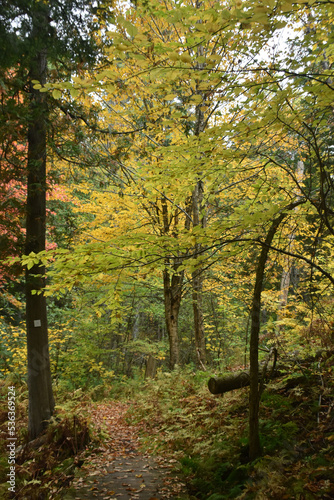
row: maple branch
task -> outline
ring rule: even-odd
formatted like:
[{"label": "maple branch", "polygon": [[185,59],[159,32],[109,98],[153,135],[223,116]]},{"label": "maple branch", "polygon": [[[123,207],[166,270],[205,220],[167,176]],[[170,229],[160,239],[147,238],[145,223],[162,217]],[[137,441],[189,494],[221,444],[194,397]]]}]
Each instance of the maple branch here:
[{"label": "maple branch", "polygon": [[261,239],[258,239],[253,242],[260,244],[261,246],[265,246],[272,250],[285,255],[290,256],[303,261],[310,265],[311,267],[316,269],[319,271],[330,280],[330,281],[334,286],[334,277],[320,266],[314,262],[310,259],[302,255],[291,252],[269,245],[265,242],[260,240]]},{"label": "maple branch", "polygon": [[[215,194],[218,194],[224,191],[234,187],[239,184],[247,181],[254,178],[254,177],[258,177],[260,174],[264,169],[266,165],[264,165],[262,169],[258,172],[246,178],[244,178],[238,181],[236,181],[228,185],[217,191],[215,191]],[[269,162],[270,161],[266,162],[269,163]]]}]

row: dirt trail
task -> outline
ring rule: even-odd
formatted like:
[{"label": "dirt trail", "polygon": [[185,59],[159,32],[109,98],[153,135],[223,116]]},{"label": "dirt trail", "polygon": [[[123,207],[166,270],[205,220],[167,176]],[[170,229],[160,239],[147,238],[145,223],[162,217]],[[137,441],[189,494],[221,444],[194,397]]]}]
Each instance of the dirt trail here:
[{"label": "dirt trail", "polygon": [[92,410],[92,420],[100,427],[105,428],[109,435],[104,442],[104,446],[96,450],[87,458],[81,469],[81,477],[75,479],[71,489],[71,495],[67,494],[64,498],[73,498],[77,500],[93,499],[118,500],[149,500],[188,499],[185,486],[172,472],[173,462],[167,459],[145,455],[139,452],[139,441],[138,434],[141,429],[137,426],[131,425],[126,422],[124,416],[129,407],[130,403],[111,402],[107,404],[100,404]]}]

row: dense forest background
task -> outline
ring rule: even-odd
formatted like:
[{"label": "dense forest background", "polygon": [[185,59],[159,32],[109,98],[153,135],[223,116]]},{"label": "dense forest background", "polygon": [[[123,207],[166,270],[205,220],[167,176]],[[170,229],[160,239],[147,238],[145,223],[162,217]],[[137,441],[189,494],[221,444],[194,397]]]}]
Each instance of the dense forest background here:
[{"label": "dense forest background", "polygon": [[[273,426],[270,412],[284,403],[287,417],[294,414],[289,389],[310,412],[316,425],[324,418],[323,485],[318,491],[309,490],[309,496],[272,496],[260,498],[330,498],[333,478],[328,476],[333,430],[333,353],[334,343],[333,302],[334,182],[333,159],[333,4],[329,1],[183,1],[87,2],[67,0],[63,2],[4,2],[0,8],[1,35],[0,122],[0,361],[2,390],[14,384],[21,395],[22,417],[29,411],[26,439],[38,438],[57,405],[82,393],[94,399],[126,397],[140,398],[143,409],[136,412],[141,419],[149,407],[154,422],[154,410],[149,403],[154,386],[173,413],[174,437],[184,450],[192,432],[180,437],[175,422],[187,402],[186,420],[193,426],[211,426],[219,441],[198,447],[199,457],[221,448],[217,413],[229,409],[208,393],[207,380],[227,372],[249,371],[249,431],[239,444],[251,463],[263,454],[267,430],[273,439],[272,454],[279,442],[296,438],[297,428],[283,421],[284,431]],[[263,395],[268,356],[279,370],[281,395]],[[242,464],[236,484],[230,477],[229,488],[239,485],[232,498],[242,494],[241,482],[248,477]],[[238,419],[246,416],[248,388],[240,391]],[[234,458],[222,459],[217,451],[208,476],[219,461],[229,471]],[[187,462],[183,455],[185,472],[194,478],[200,462]],[[209,479],[198,498],[209,498]],[[167,425],[171,417],[164,414],[161,425]],[[266,411],[267,417],[259,421],[259,411]]]}]

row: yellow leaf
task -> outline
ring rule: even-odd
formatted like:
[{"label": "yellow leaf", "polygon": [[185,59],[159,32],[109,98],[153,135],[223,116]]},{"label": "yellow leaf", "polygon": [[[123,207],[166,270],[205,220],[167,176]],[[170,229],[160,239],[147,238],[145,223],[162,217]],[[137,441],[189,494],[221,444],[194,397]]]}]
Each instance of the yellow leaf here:
[{"label": "yellow leaf", "polygon": [[176,98],[178,96],[175,94],[168,94],[163,98],[166,100],[172,100]]},{"label": "yellow leaf", "polygon": [[175,52],[173,52],[169,54],[169,58],[173,61],[178,61],[180,58],[179,54]]},{"label": "yellow leaf", "polygon": [[190,55],[189,54],[185,52],[186,53],[181,54],[180,58],[182,62],[189,63],[191,63],[192,59]]}]

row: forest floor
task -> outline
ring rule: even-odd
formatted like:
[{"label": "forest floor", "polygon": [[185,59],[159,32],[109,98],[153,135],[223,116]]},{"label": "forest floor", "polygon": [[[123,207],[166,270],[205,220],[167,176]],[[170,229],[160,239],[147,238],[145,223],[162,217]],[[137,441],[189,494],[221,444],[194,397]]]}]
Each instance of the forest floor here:
[{"label": "forest floor", "polygon": [[131,404],[115,401],[107,402],[90,408],[92,423],[104,431],[105,437],[103,444],[91,451],[89,456],[85,456],[83,465],[80,470],[79,476],[75,478],[70,489],[63,493],[62,497],[66,499],[84,500],[88,499],[129,500],[163,500],[173,498],[188,499],[185,484],[172,472],[174,459],[159,457],[153,457],[139,451],[139,439],[140,429],[138,425],[132,425],[127,421],[125,416]]},{"label": "forest floor", "polygon": [[[208,373],[184,369],[170,373],[161,372],[155,379],[145,381],[128,379],[111,387],[102,387],[102,392],[76,391],[56,394],[58,403],[54,417],[45,432],[33,441],[27,441],[27,424],[28,402],[26,386],[17,387],[16,430],[18,438],[16,453],[16,487],[15,500],[85,500],[89,499],[118,500],[227,500],[231,499],[246,500],[256,499],[271,500],[334,500],[334,354],[320,362],[302,364],[294,371],[279,376],[268,383],[262,395],[260,409],[260,426],[263,455],[253,463],[248,461],[248,416],[249,396],[247,387],[218,396],[211,395],[207,387]],[[8,498],[8,455],[6,451],[8,424],[6,406],[0,407],[0,456],[0,498]],[[0,401],[7,401],[8,387],[12,382],[0,384]]]}]

